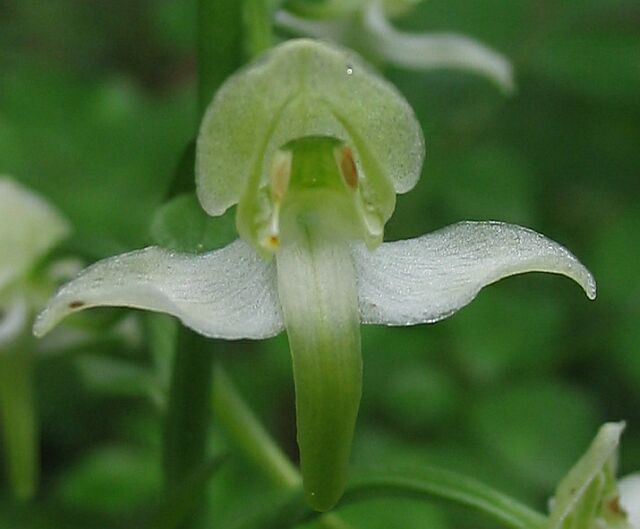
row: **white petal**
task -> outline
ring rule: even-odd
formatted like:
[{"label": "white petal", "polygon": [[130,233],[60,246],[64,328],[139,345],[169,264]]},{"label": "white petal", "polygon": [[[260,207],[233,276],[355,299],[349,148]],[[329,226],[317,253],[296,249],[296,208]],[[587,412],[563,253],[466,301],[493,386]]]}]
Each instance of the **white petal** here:
[{"label": "white petal", "polygon": [[398,31],[388,23],[379,2],[371,2],[370,7],[365,14],[365,26],[371,33],[370,45],[388,61],[407,68],[423,70],[421,69],[451,68],[465,70],[486,76],[500,86],[505,92],[510,93],[514,90],[513,74],[510,62],[501,54],[466,36],[454,34],[427,34],[405,33]]},{"label": "white petal", "polygon": [[0,176],[0,290],[26,272],[34,265],[36,260],[48,251],[69,232],[69,227],[58,211],[39,196],[7,177]]},{"label": "white petal", "polygon": [[23,335],[28,327],[28,320],[29,312],[26,301],[23,297],[15,295],[0,305],[0,354],[5,347],[13,342]]},{"label": "white petal", "polygon": [[354,259],[357,268],[360,310],[363,322],[393,325],[408,325],[438,321],[449,316],[470,302],[483,287],[505,277],[526,272],[535,271],[563,274],[573,279],[581,285],[591,300],[596,296],[595,281],[586,268],[565,248],[540,234],[526,228],[498,222],[463,222],[415,239],[382,244],[378,249],[372,252],[361,246],[354,247]]},{"label": "white petal", "polygon": [[625,512],[627,513],[629,522],[634,529],[640,529],[640,474],[636,473],[627,476],[621,479],[618,484],[620,495],[620,503]]},{"label": "white petal", "polygon": [[75,311],[98,306],[125,306],[167,313],[177,317],[186,325],[205,336],[229,339],[251,338],[256,339],[275,335],[283,329],[282,317],[277,295],[274,265],[261,260],[250,246],[239,240],[222,249],[200,255],[179,254],[155,247],[145,249],[103,260],[86,269],[75,279],[61,288],[38,318],[33,332],[40,337],[50,330],[63,318]]}]

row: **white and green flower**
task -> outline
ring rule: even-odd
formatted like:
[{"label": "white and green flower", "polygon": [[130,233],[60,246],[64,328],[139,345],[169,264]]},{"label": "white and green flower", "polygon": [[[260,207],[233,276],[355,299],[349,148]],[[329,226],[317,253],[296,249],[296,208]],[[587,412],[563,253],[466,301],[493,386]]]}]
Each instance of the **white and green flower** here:
[{"label": "white and green flower", "polygon": [[36,321],[34,332],[41,337],[71,312],[98,306],[126,306],[173,314],[189,327],[206,336],[227,339],[262,339],[287,331],[293,360],[300,454],[304,484],[310,503],[320,511],[331,508],[343,492],[352,437],[361,394],[360,324],[410,325],[443,320],[470,302],[483,287],[505,277],[533,270],[563,274],[577,281],[592,300],[596,294],[595,282],[588,271],[566,248],[527,228],[496,222],[463,222],[415,239],[382,243],[384,226],[394,210],[396,193],[408,192],[419,180],[424,154],[424,139],[412,110],[396,89],[349,51],[308,39],[282,44],[228,80],[215,97],[204,117],[197,144],[196,175],[199,201],[209,215],[218,216],[237,203],[236,222],[240,238],[222,249],[200,254],[177,253],[155,246],[97,262],[60,290]]},{"label": "white and green flower", "polygon": [[42,198],[6,176],[0,176],[0,421],[3,434],[6,465],[12,489],[17,496],[25,498],[33,494],[36,486],[38,470],[36,422],[33,400],[31,370],[33,350],[29,329],[34,312],[43,306],[41,285],[34,281],[32,274],[38,262],[69,233],[69,225],[59,212]]},{"label": "white and green flower", "polygon": [[422,0],[290,0],[276,15],[276,22],[279,27],[297,36],[305,36],[338,42],[363,52],[375,59],[407,69],[416,70],[451,69],[465,71],[486,77],[508,95],[514,91],[513,71],[510,62],[504,55],[469,37],[454,33],[408,33],[396,29],[390,20],[397,15],[405,14]]}]

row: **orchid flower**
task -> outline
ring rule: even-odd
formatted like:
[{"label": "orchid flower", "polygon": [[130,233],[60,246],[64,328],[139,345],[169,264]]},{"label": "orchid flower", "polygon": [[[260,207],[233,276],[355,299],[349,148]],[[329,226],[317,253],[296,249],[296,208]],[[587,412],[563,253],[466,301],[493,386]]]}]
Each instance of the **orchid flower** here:
[{"label": "orchid flower", "polygon": [[374,58],[406,69],[423,70],[450,68],[481,75],[493,82],[504,92],[509,94],[515,91],[512,68],[508,58],[469,37],[453,33],[408,33],[395,29],[388,18],[402,14],[418,4],[421,0],[327,0],[323,1],[291,0],[276,15],[276,22],[279,27],[297,36],[305,36],[338,42],[367,54]]},{"label": "orchid flower", "polygon": [[37,446],[36,423],[33,401],[31,368],[33,348],[29,343],[29,328],[33,313],[42,306],[43,301],[39,289],[30,276],[37,262],[63,238],[69,233],[69,226],[61,214],[43,199],[6,176],[0,176],[0,418],[3,433],[8,473],[13,492],[20,497],[29,497],[34,491],[37,478]]},{"label": "orchid flower", "polygon": [[621,435],[625,427],[624,423],[607,423],[601,427],[596,437],[586,452],[560,483],[551,504],[551,513],[545,529],[638,529],[639,495],[638,478],[632,476],[616,484],[618,449]]},{"label": "orchid flower", "polygon": [[61,289],[36,320],[34,331],[40,337],[73,311],[100,306],[125,306],[169,313],[204,336],[227,339],[262,339],[287,331],[293,361],[301,468],[308,500],[318,510],[330,509],[340,497],[346,481],[348,459],[361,393],[360,323],[409,326],[443,320],[470,302],[481,288],[504,277],[530,271],[542,271],[566,275],[580,284],[590,298],[595,298],[595,282],[584,266],[566,248],[527,228],[496,222],[463,222],[415,239],[383,243],[384,226],[394,210],[396,193],[408,192],[418,181],[424,157],[424,138],[412,109],[393,86],[377,75],[354,52],[305,39],[285,42],[232,77],[220,88],[204,117],[197,142],[196,179],[199,202],[209,215],[218,216],[237,203],[236,224],[240,238],[222,249],[195,255],[151,247],[97,262]]}]

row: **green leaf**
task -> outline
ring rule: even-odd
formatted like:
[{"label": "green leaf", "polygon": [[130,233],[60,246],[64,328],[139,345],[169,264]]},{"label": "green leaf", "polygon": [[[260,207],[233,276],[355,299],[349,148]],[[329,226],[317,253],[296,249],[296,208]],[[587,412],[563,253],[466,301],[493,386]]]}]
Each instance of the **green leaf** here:
[{"label": "green leaf", "polygon": [[[612,32],[608,33],[581,33],[559,31],[558,34],[544,40],[537,49],[534,67],[539,73],[568,89],[587,96],[605,99],[633,100],[640,89],[640,70],[637,66],[638,49],[640,48],[640,39],[637,33]],[[575,27],[575,20],[570,24]]]},{"label": "green leaf", "polygon": [[222,217],[214,218],[207,216],[193,193],[180,195],[160,207],[155,216],[151,228],[151,236],[159,246],[186,253],[202,253],[225,246],[237,237],[233,212],[229,212]]},{"label": "green leaf", "polygon": [[273,498],[269,500],[266,505],[262,504],[257,508],[253,508],[249,507],[237,520],[229,524],[225,529],[285,529],[298,524],[305,516],[310,514],[308,507],[305,502],[303,493],[300,487],[295,489],[279,493]]},{"label": "green leaf", "polygon": [[597,416],[590,396],[579,390],[556,383],[538,382],[521,383],[513,387],[499,387],[496,391],[477,401],[471,408],[471,424],[477,436],[495,457],[497,463],[502,463],[523,480],[547,488],[553,486],[561,476],[562,469],[568,467],[597,423]]},{"label": "green leaf", "polygon": [[76,359],[76,364],[79,370],[83,381],[91,390],[105,395],[123,397],[141,397],[150,398],[156,403],[160,403],[163,396],[159,381],[155,377],[151,370],[128,361],[106,356],[92,355],[82,355]]},{"label": "green leaf", "polygon": [[84,511],[90,511],[109,514],[123,514],[140,507],[157,496],[160,486],[159,466],[155,455],[143,450],[128,447],[111,445],[96,449],[86,455],[75,465],[66,470],[58,486],[58,498],[65,506]]},{"label": "green leaf", "polygon": [[162,502],[148,525],[148,529],[177,529],[189,518],[197,507],[201,493],[206,487],[209,481],[224,463],[226,456],[221,455],[212,458],[201,467],[196,469],[180,483],[167,492]]},{"label": "green leaf", "polygon": [[354,478],[346,491],[341,505],[379,497],[403,497],[426,501],[445,500],[480,512],[512,529],[531,529],[540,528],[545,520],[544,516],[506,495],[501,493],[478,481],[463,475],[436,468],[408,469],[395,469],[373,470]]}]

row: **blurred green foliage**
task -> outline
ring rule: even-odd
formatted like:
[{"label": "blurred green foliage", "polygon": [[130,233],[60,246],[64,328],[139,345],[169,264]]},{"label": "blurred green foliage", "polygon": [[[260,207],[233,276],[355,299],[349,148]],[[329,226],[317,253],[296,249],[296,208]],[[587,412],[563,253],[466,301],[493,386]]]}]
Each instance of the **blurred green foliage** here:
[{"label": "blurred green foliage", "polygon": [[[427,137],[427,160],[422,181],[414,191],[402,197],[387,230],[387,239],[415,236],[461,219],[500,219],[531,227],[569,246],[593,272],[599,284],[599,299],[592,305],[573,284],[556,276],[529,276],[507,280],[483,292],[475,303],[441,324],[410,329],[364,328],[363,345],[365,372],[364,396],[353,456],[355,467],[398,462],[413,465],[435,464],[469,473],[543,509],[557,481],[580,455],[602,421],[624,419],[630,423],[622,444],[622,474],[640,468],[640,244],[639,172],[640,164],[640,7],[636,0],[599,0],[556,2],[545,0],[429,0],[398,25],[413,30],[455,30],[470,34],[501,50],[513,60],[518,81],[518,95],[506,100],[481,78],[447,71],[415,73],[390,69],[384,71],[414,106]],[[153,215],[168,191],[179,159],[197,129],[195,90],[195,4],[166,0],[5,0],[0,7],[0,173],[11,174],[49,197],[72,221],[76,232],[63,251],[91,260],[150,244]],[[160,414],[150,374],[152,358],[143,341],[124,340],[40,358],[38,384],[42,432],[43,485],[34,505],[15,505],[0,481],[0,528],[53,529],[142,527],[159,500]],[[223,359],[251,404],[286,451],[295,459],[293,388],[285,337],[262,342],[209,343],[213,353]],[[467,513],[390,499],[343,509],[345,518],[361,529],[484,528],[492,525]],[[255,470],[234,459],[211,481],[212,525],[270,501],[270,489]],[[204,247],[216,239],[185,196],[155,219],[155,227],[184,210],[184,222],[202,226]],[[217,432],[215,446],[227,443]]]}]

